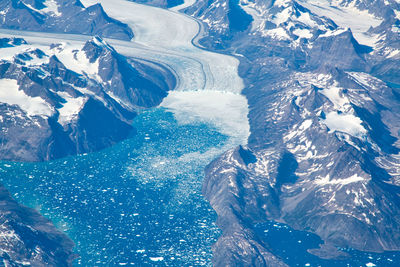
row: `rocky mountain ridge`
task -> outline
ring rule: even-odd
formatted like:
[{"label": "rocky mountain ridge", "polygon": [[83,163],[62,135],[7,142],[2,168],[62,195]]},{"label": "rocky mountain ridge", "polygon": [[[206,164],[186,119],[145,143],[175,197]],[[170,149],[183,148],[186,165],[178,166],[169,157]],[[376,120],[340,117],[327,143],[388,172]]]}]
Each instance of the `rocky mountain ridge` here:
[{"label": "rocky mountain ridge", "polygon": [[93,35],[97,35],[103,37],[126,40],[131,40],[133,37],[133,32],[128,26],[108,16],[104,11],[101,5],[97,4],[86,7],[78,0],[71,1],[69,0],[6,0],[0,2],[0,28],[31,31],[67,33]]},{"label": "rocky mountain ridge", "polygon": [[[102,149],[126,138],[134,132],[131,121],[139,109],[159,104],[173,83],[173,76],[170,77],[171,85],[163,79],[166,74],[162,69],[155,70],[140,62],[126,59],[100,38],[96,37],[88,42],[82,47],[70,44],[55,44],[48,47],[37,48],[31,45],[25,44],[5,49],[4,53],[10,53],[8,59],[3,57],[0,63],[0,83],[9,90],[1,95],[2,143],[1,150],[2,159],[11,160],[34,161],[49,160],[79,153],[85,153]],[[147,75],[152,70],[153,78]]]},{"label": "rocky mountain ridge", "polygon": [[50,221],[42,217],[38,212],[23,206],[13,200],[7,190],[2,186],[0,186],[0,233],[0,259],[5,266],[70,266],[77,255],[73,254],[73,242],[64,234],[59,232]]},{"label": "rocky mountain ridge", "polygon": [[399,5],[398,1],[287,1],[198,1],[184,11],[202,20],[210,34],[199,42],[206,47],[233,54],[241,60],[240,73],[246,84],[244,92],[249,101],[251,134],[247,145],[228,152],[217,159],[207,167],[203,192],[219,216],[218,223],[224,233],[214,248],[214,264],[222,267],[226,261],[233,265],[241,263],[258,266],[284,266],[286,261],[272,254],[268,243],[253,230],[255,224],[272,220],[285,223],[295,229],[315,233],[325,242],[320,249],[309,249],[310,253],[326,259],[336,259],[349,256],[337,248],[351,248],[362,251],[378,252],[399,250],[399,160],[399,110],[398,69],[400,58],[398,45]]}]

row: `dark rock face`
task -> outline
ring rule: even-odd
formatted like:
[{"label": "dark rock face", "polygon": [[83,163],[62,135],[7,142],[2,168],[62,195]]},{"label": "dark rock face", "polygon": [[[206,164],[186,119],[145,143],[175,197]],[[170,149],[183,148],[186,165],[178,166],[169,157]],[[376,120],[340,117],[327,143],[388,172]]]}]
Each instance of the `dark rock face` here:
[{"label": "dark rock face", "polygon": [[80,34],[95,35],[105,37],[126,40],[132,39],[133,33],[131,29],[126,25],[108,16],[104,11],[101,5],[98,4],[85,8],[79,0],[74,1],[66,0],[55,0],[52,6],[46,6],[46,2],[41,0],[5,0],[0,2],[0,10],[5,11],[0,14],[0,27],[10,29],[49,32],[72,33]]},{"label": "dark rock face", "polygon": [[287,266],[283,261],[271,253],[267,244],[257,237],[251,226],[257,219],[264,216],[260,214],[256,207],[251,207],[245,202],[250,201],[256,206],[263,200],[257,195],[248,194],[244,188],[250,184],[252,190],[255,190],[260,193],[256,187],[247,181],[245,174],[239,167],[231,162],[236,162],[242,166],[246,166],[245,160],[241,157],[243,148],[241,147],[233,151],[229,151],[211,163],[206,169],[206,179],[203,185],[203,193],[217,213],[218,217],[217,223],[223,232],[222,235],[213,247],[213,266]]},{"label": "dark rock face", "polygon": [[13,47],[24,44],[27,44],[25,40],[21,38],[1,38],[0,41],[0,48]]},{"label": "dark rock face", "polygon": [[186,13],[201,19],[204,23],[203,24],[204,29],[207,33],[207,38],[203,38],[201,44],[210,48],[226,48],[227,43],[223,40],[231,40],[237,36],[241,36],[245,31],[250,29],[250,26],[253,20],[251,16],[244,11],[242,6],[238,0],[230,0],[228,1],[197,1],[191,6],[185,9],[185,13]]},{"label": "dark rock face", "polygon": [[337,247],[349,247],[362,251],[379,252],[400,250],[399,154],[400,148],[399,83],[398,66],[400,59],[397,53],[400,37],[397,32],[399,6],[396,1],[342,1],[335,6],[336,10],[344,10],[350,5],[375,15],[381,22],[364,33],[378,41],[363,46],[358,39],[360,33],[338,26],[334,18],[315,13],[302,5],[308,1],[240,1],[241,8],[253,16],[252,25],[241,31],[235,30],[229,23],[229,6],[227,1],[200,1],[185,11],[204,21],[210,35],[200,40],[201,44],[213,49],[241,55],[240,74],[246,85],[244,93],[248,99],[250,111],[249,116],[251,132],[247,145],[225,153],[208,166],[203,189],[204,194],[218,214],[218,224],[223,231],[223,235],[214,247],[214,262],[216,266],[225,266],[224,261],[234,265],[281,266],[285,261],[271,254],[270,246],[254,230],[255,224],[272,220],[286,224],[295,229],[315,233],[326,243],[319,249],[309,250],[313,254],[326,259],[344,258],[344,253],[331,249]]},{"label": "dark rock face", "polygon": [[1,226],[0,245],[1,252],[0,259],[6,266],[23,266],[27,265],[36,266],[70,266],[73,259],[77,256],[72,253],[73,246],[73,242],[65,235],[61,233],[53,226],[51,222],[44,218],[37,212],[29,208],[20,205],[14,201],[4,187],[0,186],[0,222]]},{"label": "dark rock face", "polygon": [[[12,59],[0,61],[0,80],[15,97],[10,99],[6,95],[2,96],[0,107],[2,124],[0,132],[2,144],[0,151],[1,159],[23,161],[43,161],[76,154],[100,150],[124,139],[135,133],[131,123],[138,109],[158,105],[167,94],[168,89],[175,85],[174,77],[160,67],[150,66],[142,62],[126,59],[97,36],[82,47],[72,47],[57,45],[50,46],[47,51],[21,46],[21,50]],[[32,102],[30,106],[23,103]]]},{"label": "dark rock face", "polygon": [[104,81],[108,81],[104,85],[107,92],[111,92],[119,99],[135,107],[151,107],[156,106],[161,103],[162,99],[167,96],[167,88],[175,86],[159,71],[156,71],[151,67],[138,61],[131,60],[129,61],[124,57],[120,55],[111,47],[98,38],[95,38],[93,42],[88,42],[83,48],[90,62],[93,63],[99,60],[98,64],[100,65],[98,76]]}]

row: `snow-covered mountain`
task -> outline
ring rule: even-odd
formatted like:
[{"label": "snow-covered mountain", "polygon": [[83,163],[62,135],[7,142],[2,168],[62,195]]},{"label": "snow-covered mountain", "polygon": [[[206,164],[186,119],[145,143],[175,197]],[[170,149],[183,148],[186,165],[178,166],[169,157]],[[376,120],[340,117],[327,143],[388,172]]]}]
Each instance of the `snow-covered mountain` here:
[{"label": "snow-covered mountain", "polygon": [[[235,56],[240,60],[239,73],[245,83],[244,93],[249,103],[250,136],[247,143],[221,155],[207,167],[203,193],[218,214],[218,224],[223,233],[214,247],[213,261],[215,266],[287,266],[288,262],[273,251],[270,243],[255,229],[258,224],[271,221],[285,224],[294,229],[318,235],[324,243],[319,249],[312,249],[308,252],[323,259],[341,259],[350,256],[341,248],[350,248],[360,251],[379,252],[400,250],[400,89],[400,4],[398,0],[199,0],[183,11],[199,20],[203,27],[195,43],[207,48]],[[112,145],[135,132],[130,123],[139,109],[158,105],[175,83],[173,76],[157,64],[125,58],[100,37],[96,37],[84,44],[77,42],[56,42],[52,45],[33,45],[20,38],[0,38],[0,87],[8,90],[0,92],[1,143],[0,158],[12,160],[39,161],[93,151]],[[59,0],[12,0],[0,2],[0,20],[2,29],[86,34],[128,40],[134,35],[128,26],[107,16],[99,4],[86,8],[79,1]],[[139,0],[135,2],[164,7],[175,6],[183,1]]]},{"label": "snow-covered mountain", "polygon": [[70,33],[76,33],[127,40],[133,39],[133,31],[126,25],[108,16],[104,11],[101,5],[97,4],[86,8],[79,0],[74,1],[68,0],[4,0],[0,2],[0,28],[31,31]]},{"label": "snow-covered mountain", "polygon": [[292,1],[249,1],[199,1],[184,11],[199,19],[210,33],[199,42],[204,46],[237,55],[241,61],[240,74],[247,84],[244,93],[249,100],[251,133],[247,146],[227,152],[208,166],[203,192],[219,216],[218,222],[224,233],[214,248],[214,262],[216,266],[240,263],[275,266],[284,265],[285,261],[272,255],[268,245],[254,230],[255,224],[271,220],[285,223],[295,229],[316,233],[326,244],[309,252],[322,258],[339,258],[347,255],[334,247],[349,247],[362,251],[382,252],[400,250],[400,211],[399,186],[400,146],[399,49],[400,6],[398,1]]},{"label": "snow-covered mountain", "polygon": [[2,39],[9,47],[0,48],[1,62],[0,85],[3,89],[0,95],[0,103],[2,127],[1,131],[2,145],[0,149],[1,158],[9,160],[38,161],[52,159],[74,154],[99,150],[124,139],[135,131],[130,124],[138,109],[158,105],[165,96],[170,84],[163,79],[165,74],[161,69],[157,70],[137,61],[129,60],[119,54],[98,36],[81,46],[69,43],[56,44],[49,46],[36,47],[18,39]]},{"label": "snow-covered mountain", "polygon": [[0,186],[0,252],[0,258],[4,266],[70,266],[76,255],[72,252],[73,243],[66,235],[58,231],[50,221],[44,218],[36,211],[20,205],[14,200],[11,197],[7,190],[2,186]]}]

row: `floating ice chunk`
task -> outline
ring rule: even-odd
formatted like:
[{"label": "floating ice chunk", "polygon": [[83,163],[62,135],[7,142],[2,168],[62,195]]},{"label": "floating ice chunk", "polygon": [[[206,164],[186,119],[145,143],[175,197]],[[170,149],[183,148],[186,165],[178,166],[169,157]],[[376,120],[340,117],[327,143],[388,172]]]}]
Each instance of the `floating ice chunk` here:
[{"label": "floating ice chunk", "polygon": [[149,257],[151,261],[158,262],[159,261],[163,261],[164,259],[164,257]]},{"label": "floating ice chunk", "polygon": [[368,267],[372,267],[377,266],[373,263],[370,262],[365,265]]}]

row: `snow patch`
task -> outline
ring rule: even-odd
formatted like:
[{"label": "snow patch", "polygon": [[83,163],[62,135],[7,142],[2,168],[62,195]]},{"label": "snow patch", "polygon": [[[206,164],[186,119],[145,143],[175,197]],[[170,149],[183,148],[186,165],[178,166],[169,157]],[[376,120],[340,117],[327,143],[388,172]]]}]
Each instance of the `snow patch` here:
[{"label": "snow patch", "polygon": [[58,109],[59,115],[58,121],[61,125],[65,125],[75,119],[79,113],[87,99],[87,97],[79,97],[75,98],[69,95],[68,93],[64,92],[59,92],[58,94],[63,98],[67,101],[66,102],[63,106],[63,107]]},{"label": "snow patch", "polygon": [[321,93],[323,94],[329,99],[336,109],[340,109],[350,102],[348,100],[343,94],[342,89],[342,88],[336,86],[332,86],[322,90]]},{"label": "snow patch", "polygon": [[9,79],[0,79],[0,102],[5,103],[11,105],[17,105],[26,112],[28,116],[51,116],[53,112],[52,108],[49,105],[45,100],[40,97],[33,97],[26,95],[24,91],[20,90],[18,85],[17,80]]},{"label": "snow patch", "polygon": [[309,31],[311,30],[305,29],[296,29],[293,31],[293,35],[294,34],[301,38],[306,38],[306,39],[314,37],[313,36],[313,34]]},{"label": "snow patch", "polygon": [[311,119],[307,119],[309,120],[305,120],[300,126],[299,129],[303,131],[307,130],[312,124],[312,120]]},{"label": "snow patch", "polygon": [[46,7],[47,8],[43,8],[41,11],[48,13],[55,16],[59,16],[63,15],[59,12],[58,7],[58,5],[56,1],[54,0],[46,0],[44,3],[44,4]]},{"label": "snow patch", "polygon": [[276,29],[266,30],[262,32],[263,36],[270,36],[275,39],[282,40],[290,40],[290,38],[285,29],[283,28],[274,28]]},{"label": "snow patch", "polygon": [[81,46],[73,45],[70,43],[62,43],[61,45],[52,49],[51,51],[65,66],[67,68],[77,73],[81,74],[85,74],[89,77],[101,83],[104,82],[98,74],[99,68],[99,60],[94,61],[96,62],[91,63],[87,57],[85,51],[83,51]]},{"label": "snow patch", "polygon": [[359,182],[365,181],[367,180],[361,177],[356,174],[350,177],[341,179],[336,179],[330,180],[330,175],[328,174],[327,176],[321,179],[318,179],[314,181],[315,184],[320,185],[346,185]]},{"label": "snow patch", "polygon": [[324,38],[327,37],[339,35],[347,31],[349,29],[347,28],[340,28],[335,30],[329,31],[328,31],[325,33],[318,36]]},{"label": "snow patch", "polygon": [[338,114],[337,112],[333,111],[326,115],[326,119],[321,121],[330,129],[330,132],[338,131],[347,133],[355,137],[360,137],[364,136],[367,132],[363,126],[361,125],[362,121],[361,119],[352,114]]}]

